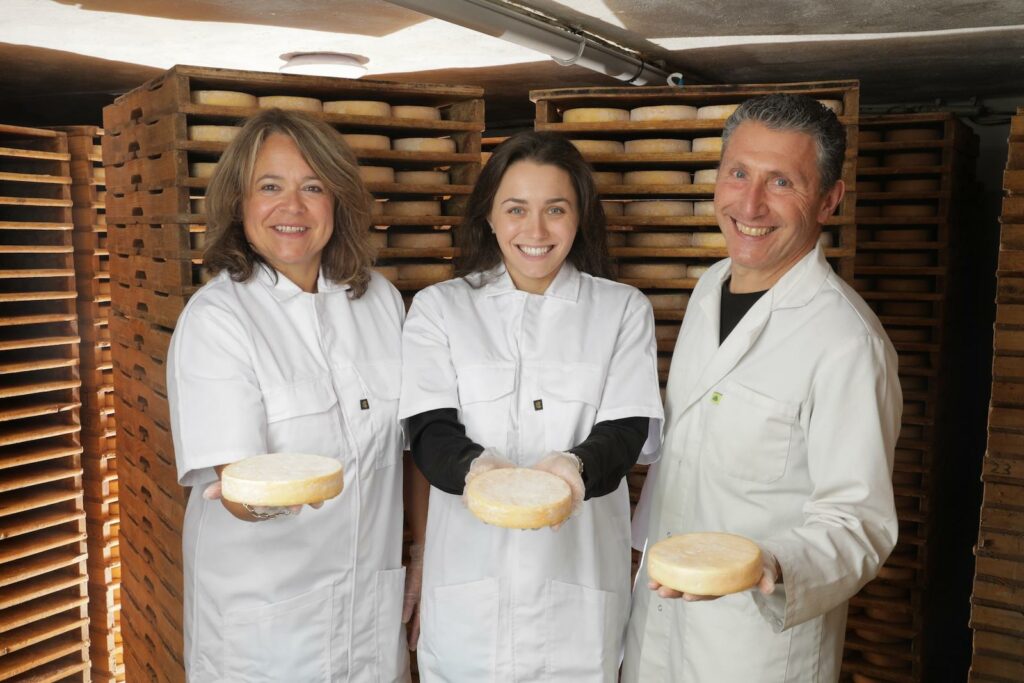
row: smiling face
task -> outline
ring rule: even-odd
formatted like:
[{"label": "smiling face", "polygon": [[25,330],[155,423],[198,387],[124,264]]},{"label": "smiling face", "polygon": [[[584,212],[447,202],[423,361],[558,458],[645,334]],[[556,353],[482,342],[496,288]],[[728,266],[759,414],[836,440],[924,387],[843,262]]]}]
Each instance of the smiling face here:
[{"label": "smiling face", "polygon": [[570,251],[577,232],[578,220],[577,196],[569,174],[558,166],[521,159],[508,167],[497,189],[488,218],[510,276],[518,289],[542,295],[556,276]]},{"label": "smiling face", "polygon": [[320,266],[322,252],[333,231],[333,200],[322,182],[309,166],[291,137],[280,133],[272,133],[264,140],[256,157],[251,181],[243,200],[243,224],[246,238],[258,254],[270,265],[308,292],[314,291]]},{"label": "smiling face", "polygon": [[844,187],[842,180],[826,192],[821,191],[816,145],[812,136],[801,132],[774,130],[754,121],[745,121],[734,130],[726,146],[719,169],[714,202],[717,220],[726,241],[729,256],[732,260],[731,292],[763,291],[770,288],[794,265],[814,248],[823,223],[830,217],[843,195]]}]

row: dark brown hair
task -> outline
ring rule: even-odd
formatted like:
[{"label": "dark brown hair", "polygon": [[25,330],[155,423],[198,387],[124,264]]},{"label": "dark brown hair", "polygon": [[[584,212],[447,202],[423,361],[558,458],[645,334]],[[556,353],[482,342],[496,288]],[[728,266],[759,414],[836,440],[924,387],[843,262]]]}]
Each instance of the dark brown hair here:
[{"label": "dark brown hair", "polygon": [[567,172],[575,190],[578,204],[578,226],[576,235],[567,258],[579,271],[606,278],[611,270],[606,247],[606,220],[590,167],[575,147],[565,138],[555,133],[523,132],[512,136],[498,146],[484,167],[468,200],[462,223],[456,232],[460,254],[455,275],[462,276],[496,267],[502,260],[502,255],[488,220],[499,185],[510,166],[519,161],[528,160],[538,164],[555,166]]},{"label": "dark brown hair", "polygon": [[249,192],[257,156],[264,141],[269,135],[277,133],[289,136],[333,200],[333,231],[321,255],[321,267],[325,277],[335,282],[349,284],[352,298],[360,297],[367,288],[375,253],[369,239],[369,226],[373,199],[363,184],[355,156],[335,130],[325,123],[299,112],[270,109],[254,116],[248,120],[220,158],[207,190],[207,217],[211,240],[204,254],[204,265],[214,274],[226,269],[233,280],[241,282],[251,278],[257,264],[266,262],[246,240],[242,219],[244,202]]}]

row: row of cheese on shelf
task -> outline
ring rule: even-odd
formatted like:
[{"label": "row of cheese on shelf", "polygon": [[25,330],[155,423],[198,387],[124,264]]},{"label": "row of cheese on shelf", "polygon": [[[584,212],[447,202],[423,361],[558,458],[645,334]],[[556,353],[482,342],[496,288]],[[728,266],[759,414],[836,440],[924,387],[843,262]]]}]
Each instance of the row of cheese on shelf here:
[{"label": "row of cheese on shelf", "polygon": [[[360,166],[359,169],[362,180],[368,183],[393,183],[413,185],[428,185],[435,186],[446,185],[450,183],[450,174],[446,171],[427,170],[397,171],[393,168],[384,166]],[[211,178],[217,165],[217,162],[194,162],[189,164],[189,176],[195,178]]]},{"label": "row of cheese on shelf", "polygon": [[[371,207],[372,214],[379,216],[412,217],[427,217],[448,215],[443,210],[443,202],[439,200],[384,200],[378,199]],[[190,199],[190,208],[192,214],[205,214],[207,208],[206,197],[194,194]]]},{"label": "row of cheese on shelf", "polygon": [[573,139],[569,141],[583,154],[668,154],[721,152],[723,139],[719,136],[708,137],[697,137],[692,140],[673,138],[660,138],[638,139],[624,141],[612,140],[588,139]]},{"label": "row of cheese on shelf", "polygon": [[[592,123],[703,120],[717,120],[726,119],[739,107],[739,103],[733,104],[721,104],[698,107],[687,105],[653,105],[627,109],[600,107],[582,107],[567,109],[562,113],[562,123]],[[843,103],[838,100],[818,100],[822,105],[827,107],[840,116],[843,111]]]},{"label": "row of cheese on shelf", "polygon": [[266,96],[258,97],[244,92],[213,90],[197,90],[192,93],[192,101],[196,104],[229,107],[260,108],[268,109],[273,108],[347,115],[434,121],[441,120],[441,113],[439,108],[431,106],[411,105],[391,105],[387,102],[368,100],[348,100],[326,101],[306,96]]},{"label": "row of cheese on shelf", "polygon": [[[375,151],[391,150],[409,152],[452,153],[457,151],[456,141],[450,138],[429,138],[417,137],[392,139],[385,135],[369,134],[341,134],[342,139],[354,150]],[[197,124],[187,126],[188,139],[193,141],[214,142],[231,142],[241,129],[241,126]]]},{"label": "row of cheese on shelf", "polygon": [[595,171],[593,175],[595,182],[599,187],[610,185],[681,185],[702,184],[713,185],[717,179],[717,169],[704,169],[692,173],[686,171],[668,170],[641,170],[620,172],[616,171]]},{"label": "row of cheese on shelf", "polygon": [[856,210],[856,217],[861,218],[888,217],[913,218],[925,218],[937,216],[938,210],[937,203],[902,203],[868,204],[858,203]]},{"label": "row of cheese on shelf", "polygon": [[635,200],[631,201],[601,200],[606,216],[662,217],[714,216],[713,201],[653,200]]}]

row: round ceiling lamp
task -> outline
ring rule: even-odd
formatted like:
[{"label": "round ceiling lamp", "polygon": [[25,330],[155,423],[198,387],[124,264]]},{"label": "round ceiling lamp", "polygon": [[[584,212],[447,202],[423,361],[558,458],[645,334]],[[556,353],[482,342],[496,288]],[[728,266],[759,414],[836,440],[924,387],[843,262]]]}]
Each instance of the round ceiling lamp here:
[{"label": "round ceiling lamp", "polygon": [[286,73],[356,79],[366,74],[366,65],[369,61],[368,57],[356,54],[333,52],[290,52],[280,56],[285,63],[279,67],[279,71]]}]

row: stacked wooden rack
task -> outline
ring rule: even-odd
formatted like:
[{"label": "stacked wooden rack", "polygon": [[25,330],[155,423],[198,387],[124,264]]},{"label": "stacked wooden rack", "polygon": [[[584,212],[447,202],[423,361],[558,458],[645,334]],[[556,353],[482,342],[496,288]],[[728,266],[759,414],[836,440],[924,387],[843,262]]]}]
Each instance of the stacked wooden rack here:
[{"label": "stacked wooden rack", "polygon": [[[944,503],[943,491],[957,483],[943,480],[943,441],[952,435],[942,427],[943,402],[956,401],[956,341],[951,339],[963,308],[958,308],[956,279],[962,268],[969,226],[961,215],[971,187],[978,140],[964,124],[948,114],[861,116],[856,190],[857,246],[855,286],[881,320],[898,353],[900,378],[904,398],[902,426],[895,456],[893,483],[900,528],[897,546],[877,577],[851,601],[843,671],[859,683],[875,681],[918,681],[926,678],[924,655],[929,618],[928,591],[941,530],[936,516]],[[948,458],[968,459],[969,454],[950,452]]]},{"label": "stacked wooden rack", "polygon": [[[854,183],[859,92],[856,81],[763,85],[565,89],[534,91],[529,95],[536,104],[535,130],[559,132],[571,138],[593,167],[608,221],[610,254],[617,260],[619,280],[642,289],[650,299],[655,313],[660,381],[664,388],[676,337],[691,291],[705,268],[728,255],[712,207],[724,122],[736,105],[751,97],[776,93],[806,94],[836,108],[847,131],[847,152],[842,178],[850,188]],[[825,227],[827,256],[841,276],[852,280],[855,250],[854,201],[846,198]],[[637,466],[627,478],[634,507],[646,476],[646,466]],[[640,557],[634,553],[634,571]]]},{"label": "stacked wooden rack", "polygon": [[71,175],[66,135],[62,132],[0,125],[0,425],[0,680],[89,681],[86,517],[80,440],[79,349],[73,257]]},{"label": "stacked wooden rack", "polygon": [[77,304],[81,346],[82,407],[81,411],[85,493],[88,529],[91,657],[92,681],[124,681],[123,651],[120,626],[121,584],[119,533],[120,516],[118,499],[113,367],[111,356],[109,255],[105,211],[105,173],[102,163],[101,142],[103,130],[94,126],[73,126],[60,128],[67,134],[71,161],[75,259],[78,300]]},{"label": "stacked wooden rack", "polygon": [[271,106],[302,108],[339,130],[356,153],[368,187],[378,201],[372,234],[379,249],[378,269],[407,294],[451,276],[454,251],[450,235],[480,169],[480,134],[485,123],[480,88],[375,82],[269,74],[179,66],[119,98],[104,110],[103,153],[108,185],[107,217],[111,263],[113,313],[111,320],[122,481],[122,526],[125,599],[123,614],[128,680],[181,680],[183,673],[181,630],[182,574],[180,540],[185,497],[176,480],[166,393],[165,368],[170,335],[185,302],[202,282],[201,253],[205,235],[204,194],[212,168],[242,119]]},{"label": "stacked wooden rack", "polygon": [[1006,683],[1024,680],[1024,390],[1024,247],[1024,107],[1011,120],[1008,160],[1003,182],[1004,194],[997,280],[997,304],[988,446],[983,468],[984,494],[976,553],[977,564],[972,603],[971,625],[974,630],[974,647],[970,681]]}]

